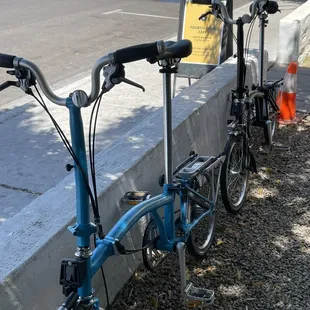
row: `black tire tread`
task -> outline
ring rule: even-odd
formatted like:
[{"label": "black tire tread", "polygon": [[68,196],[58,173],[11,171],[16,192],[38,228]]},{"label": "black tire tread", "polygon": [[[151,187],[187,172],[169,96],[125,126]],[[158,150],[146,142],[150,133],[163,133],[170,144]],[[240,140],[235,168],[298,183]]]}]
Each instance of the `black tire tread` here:
[{"label": "black tire tread", "polygon": [[[245,203],[247,194],[247,188],[242,202],[240,204],[238,208],[233,207],[230,203],[227,190],[227,180],[226,176],[227,176],[226,172],[228,168],[229,163],[228,162],[229,155],[234,145],[237,141],[239,137],[237,136],[230,136],[225,146],[224,153],[226,156],[226,158],[223,164],[221,172],[220,181],[221,194],[224,206],[229,213],[235,214],[239,213]],[[248,183],[247,186],[248,188]]]}]

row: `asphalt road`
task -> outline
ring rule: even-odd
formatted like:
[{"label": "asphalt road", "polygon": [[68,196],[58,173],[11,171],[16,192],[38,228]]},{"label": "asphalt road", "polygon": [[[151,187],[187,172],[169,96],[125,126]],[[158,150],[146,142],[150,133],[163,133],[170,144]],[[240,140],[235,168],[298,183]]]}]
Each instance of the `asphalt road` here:
[{"label": "asphalt road", "polygon": [[[68,84],[89,74],[91,67],[95,60],[106,53],[125,46],[172,37],[176,32],[178,28],[179,0],[94,0],[90,1],[78,0],[30,0],[26,2],[21,0],[10,1],[6,0],[0,0],[1,7],[0,16],[0,39],[1,45],[0,52],[21,56],[35,62],[43,71],[51,85]],[[9,89],[0,95],[0,107],[23,95],[19,89]],[[234,9],[248,2],[247,0],[234,0]],[[6,70],[0,69],[0,82],[7,80]]]},{"label": "asphalt road", "polygon": [[[26,7],[23,1],[17,0],[11,3],[7,0],[0,0],[1,7],[0,16],[0,52],[18,55],[33,61],[42,69],[53,90],[60,95],[65,96],[74,89],[84,89],[90,86],[88,78],[92,65],[97,58],[109,52],[125,46],[174,37],[178,29],[179,2],[174,0],[157,1],[153,0],[94,0],[90,1],[74,0],[61,1],[29,0]],[[69,173],[64,170],[65,165],[73,162],[43,109],[29,97],[25,97],[21,90],[13,88],[0,93],[0,206],[0,225],[30,203],[37,197],[54,186]],[[147,91],[144,93],[123,83],[104,96],[104,108],[98,117],[96,140],[96,153],[106,148],[146,117],[162,106],[162,79],[159,75],[157,66],[151,66],[144,61],[126,65],[126,76],[145,87]],[[63,108],[46,102],[66,136],[69,136],[68,113]],[[91,109],[82,109],[86,135]],[[0,81],[6,80],[5,70],[0,71]],[[245,3],[236,1],[235,8]],[[65,86],[62,94],[59,89]]]}]

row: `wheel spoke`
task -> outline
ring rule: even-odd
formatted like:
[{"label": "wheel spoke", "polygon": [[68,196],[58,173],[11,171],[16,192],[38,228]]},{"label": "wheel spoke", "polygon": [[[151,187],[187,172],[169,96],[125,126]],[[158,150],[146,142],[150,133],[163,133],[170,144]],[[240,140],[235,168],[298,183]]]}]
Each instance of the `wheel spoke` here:
[{"label": "wheel spoke", "polygon": [[248,179],[248,174],[245,170],[245,166],[247,165],[247,159],[245,160],[244,140],[246,137],[237,138],[233,137],[229,142],[229,146],[230,148],[227,153],[227,157],[226,172],[221,176],[225,177],[225,181],[221,181],[222,186],[225,186],[224,192],[222,189],[222,194],[224,203],[226,208],[231,212],[235,213],[240,210],[244,202],[244,198],[245,198]]},{"label": "wheel spoke", "polygon": [[240,177],[241,176],[240,173],[233,174],[235,175],[235,176],[233,180],[228,184],[228,186],[229,188],[231,184],[237,181]]},{"label": "wheel spoke", "polygon": [[[191,254],[197,257],[202,257],[208,250],[211,245],[213,239],[215,226],[215,213],[204,217],[193,227],[190,233],[190,236],[187,241],[188,249]],[[212,200],[212,186],[211,182],[212,178],[208,173],[206,174],[202,174],[197,177],[197,182],[199,182],[199,189],[197,192],[206,197],[207,199]],[[191,202],[188,203],[192,205],[188,209],[188,218],[191,223],[199,217],[208,210],[203,209],[196,204]]]}]

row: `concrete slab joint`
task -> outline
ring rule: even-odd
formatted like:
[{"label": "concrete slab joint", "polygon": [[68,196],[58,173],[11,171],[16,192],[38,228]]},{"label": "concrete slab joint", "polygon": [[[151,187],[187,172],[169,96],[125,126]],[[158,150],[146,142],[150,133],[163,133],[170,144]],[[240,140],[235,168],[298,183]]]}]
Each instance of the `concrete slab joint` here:
[{"label": "concrete slab joint", "polygon": [[[65,227],[75,222],[75,192],[73,174],[70,174],[55,187],[43,194],[8,221],[4,222],[0,230],[0,248],[2,249],[0,257],[0,309],[38,309],[53,310],[62,303],[61,288],[58,283],[60,261],[66,257],[72,257],[75,249],[75,240]],[[127,209],[120,204],[120,199],[127,191],[136,189],[150,190],[153,195],[161,190],[157,184],[158,176],[163,173],[162,108],[152,114],[105,150],[96,156],[97,182],[99,197],[99,203],[104,230],[106,233]],[[227,120],[229,112],[228,94],[236,85],[236,59],[231,58],[207,75],[179,94],[173,101],[173,121],[174,165],[178,164],[188,156],[190,150],[194,150],[200,154],[215,155],[222,151],[227,138]],[[112,300],[141,262],[140,255],[116,257],[107,261],[105,268],[111,298]],[[124,242],[125,247],[141,247],[141,238],[146,222],[143,218],[130,232]],[[247,81],[248,86],[257,81],[257,52],[251,51],[249,58]],[[101,277],[95,277],[93,284],[103,301],[105,296]],[[268,57],[265,53],[266,62]]]},{"label": "concrete slab joint", "polygon": [[310,23],[310,2],[309,0],[303,4],[287,16],[280,20],[278,43],[277,57],[276,62],[279,64],[287,64],[291,61],[297,60],[302,61],[303,58],[310,53],[310,49],[309,45],[310,37],[309,27]]}]

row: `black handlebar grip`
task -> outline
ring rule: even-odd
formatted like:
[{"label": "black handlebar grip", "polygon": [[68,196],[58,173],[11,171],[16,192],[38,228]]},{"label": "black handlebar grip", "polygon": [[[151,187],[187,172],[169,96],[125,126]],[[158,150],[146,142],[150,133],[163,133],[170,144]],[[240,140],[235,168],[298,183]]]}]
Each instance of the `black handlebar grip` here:
[{"label": "black handlebar grip", "polygon": [[157,56],[165,53],[165,45],[163,41],[157,41],[157,42],[145,44],[141,44],[121,49],[114,52],[114,59],[116,63],[127,63],[136,61]]},{"label": "black handlebar grip", "polygon": [[0,67],[5,68],[10,68],[8,69],[14,68],[13,62],[16,56],[11,55],[3,54],[0,53]]},{"label": "black handlebar grip", "polygon": [[[269,14],[274,14],[278,12],[279,12],[279,7],[277,2],[275,1],[267,1],[266,5],[262,8]],[[250,11],[252,14],[253,3],[250,6]]]},{"label": "black handlebar grip", "polygon": [[274,14],[278,12],[279,11],[279,7],[277,2],[273,1],[268,1],[267,7],[266,8],[266,12],[269,14]]}]

